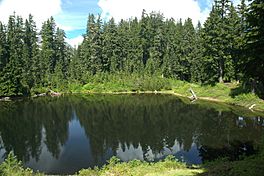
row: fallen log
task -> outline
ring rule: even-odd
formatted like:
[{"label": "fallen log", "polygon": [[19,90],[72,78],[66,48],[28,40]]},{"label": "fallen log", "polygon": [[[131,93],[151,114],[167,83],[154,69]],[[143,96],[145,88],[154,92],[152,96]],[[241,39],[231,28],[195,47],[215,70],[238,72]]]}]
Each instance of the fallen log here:
[{"label": "fallen log", "polygon": [[54,97],[61,96],[63,94],[53,91],[54,90],[49,90],[50,94],[50,96]]},{"label": "fallen log", "polygon": [[196,101],[198,99],[195,93],[192,89],[191,87],[189,90],[192,95],[190,98],[192,102]]}]

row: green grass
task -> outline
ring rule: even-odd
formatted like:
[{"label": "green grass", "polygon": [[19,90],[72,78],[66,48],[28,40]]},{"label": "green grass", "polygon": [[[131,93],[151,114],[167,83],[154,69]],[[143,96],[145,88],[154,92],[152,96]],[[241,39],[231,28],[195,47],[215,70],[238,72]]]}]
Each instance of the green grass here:
[{"label": "green grass", "polygon": [[[229,84],[219,83],[213,86],[209,85],[202,85],[196,84],[180,81],[171,81],[172,87],[175,93],[182,95],[186,97],[191,97],[190,88],[194,89],[193,90],[200,99],[215,101],[227,103],[228,104],[240,106],[248,108],[254,104],[255,104],[254,110],[260,111],[264,111],[264,100],[261,99],[256,95],[252,93],[245,93],[240,87],[241,85],[234,83],[227,83]],[[237,91],[239,90],[240,92]]]},{"label": "green grass", "polygon": [[190,88],[192,88],[198,97],[198,98],[211,101],[223,102],[228,104],[241,106],[248,108],[254,104],[255,104],[254,110],[259,111],[264,111],[264,101],[254,94],[250,93],[246,93],[241,89],[239,84],[234,83],[222,84],[219,83],[213,86],[209,85],[202,85],[171,79],[166,78],[162,78],[158,76],[151,77],[147,76],[142,76],[140,77],[136,76],[117,75],[113,76],[105,76],[103,80],[97,79],[91,80],[86,84],[82,86],[74,84],[69,86],[70,88],[70,92],[79,93],[112,93],[125,92],[129,93],[134,92],[144,92],[148,91],[152,92],[157,91],[161,93],[175,93],[182,96],[187,97],[191,97]]}]

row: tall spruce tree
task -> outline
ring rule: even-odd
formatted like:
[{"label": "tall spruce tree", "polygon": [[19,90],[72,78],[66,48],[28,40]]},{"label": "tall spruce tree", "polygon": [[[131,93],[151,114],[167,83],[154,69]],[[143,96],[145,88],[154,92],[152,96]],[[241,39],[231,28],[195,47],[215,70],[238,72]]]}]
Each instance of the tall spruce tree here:
[{"label": "tall spruce tree", "polygon": [[89,69],[92,75],[93,75],[102,71],[102,64],[101,66],[102,60],[102,40],[101,30],[102,22],[100,16],[96,19],[95,19],[94,15],[89,15],[87,27],[88,27],[87,29],[89,44],[90,55],[89,56]]},{"label": "tall spruce tree", "polygon": [[38,49],[37,38],[37,32],[36,25],[31,14],[29,17],[25,22],[25,32],[23,40],[24,40],[23,49],[23,63],[24,61],[23,68],[23,74],[22,72],[23,80],[23,84],[30,90],[33,86],[39,82],[40,76],[38,71],[39,71]]},{"label": "tall spruce tree", "polygon": [[0,21],[0,74],[1,74],[8,61],[8,57],[7,48],[8,47],[7,42],[6,32],[6,28]]},{"label": "tall spruce tree", "polygon": [[193,46],[192,58],[191,63],[190,70],[191,78],[190,82],[195,82],[202,83],[206,81],[206,77],[207,73],[205,71],[205,65],[203,56],[202,33],[202,26],[200,22],[199,21],[195,31],[194,41],[192,42]]},{"label": "tall spruce tree", "polygon": [[21,17],[17,16],[14,14],[9,17],[8,25],[7,29],[7,33],[8,55],[8,59],[5,67],[3,71],[3,77],[1,77],[1,81],[0,91],[2,96],[12,96],[23,95],[25,92],[24,88],[22,84],[22,76],[23,62],[21,57],[23,54],[23,21]]},{"label": "tall spruce tree", "polygon": [[54,39],[54,43],[55,59],[55,67],[53,76],[52,80],[53,84],[53,87],[59,88],[57,87],[63,88],[66,84],[67,77],[68,73],[68,69],[69,61],[67,54],[69,54],[67,50],[67,46],[65,41],[65,37],[66,37],[65,33],[62,29],[58,28],[57,27]]},{"label": "tall spruce tree", "polygon": [[229,0],[215,0],[215,2],[209,16],[204,25],[203,35],[205,51],[205,62],[207,62],[206,67],[208,74],[208,81],[215,82],[218,78],[219,82],[223,82],[227,71],[228,67],[232,67],[232,59],[231,50],[233,42],[229,25],[229,17],[231,4]]},{"label": "tall spruce tree", "polygon": [[56,61],[56,55],[54,43],[55,33],[55,22],[52,16],[51,18],[46,21],[42,26],[41,32],[41,42],[40,61],[41,72],[42,78],[42,82],[43,86],[50,86],[52,77],[51,73],[52,74],[53,74],[55,69]]},{"label": "tall spruce tree", "polygon": [[264,85],[264,17],[264,4],[263,0],[252,0],[254,1],[250,1],[249,10],[247,14],[247,20],[248,26],[246,32],[246,44],[244,49],[246,57],[243,59],[242,64],[242,68],[245,74],[244,76],[249,80],[251,79],[252,81],[252,86],[253,90],[256,89],[256,85],[259,85],[260,89],[264,92],[263,83]]}]

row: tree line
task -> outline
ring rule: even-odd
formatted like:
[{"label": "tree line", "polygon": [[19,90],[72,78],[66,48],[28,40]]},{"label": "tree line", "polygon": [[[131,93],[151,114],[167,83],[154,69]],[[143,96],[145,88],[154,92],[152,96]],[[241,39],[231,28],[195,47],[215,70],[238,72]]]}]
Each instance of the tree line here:
[{"label": "tree line", "polygon": [[29,94],[33,89],[46,87],[53,88],[66,88],[71,83],[76,82],[82,84],[89,82],[96,75],[101,75],[102,80],[105,74],[119,74],[143,76],[164,77],[205,84],[213,84],[220,82],[240,81],[258,93],[263,93],[264,73],[264,43],[264,4],[262,0],[250,0],[248,4],[244,0],[236,7],[228,0],[215,0],[209,16],[203,25],[199,23],[195,26],[190,18],[184,20],[167,19],[160,13],[147,13],[143,11],[140,19],[134,18],[123,20],[117,23],[113,18],[108,21],[103,21],[100,16],[96,17],[92,14],[88,16],[87,27],[83,42],[75,49],[66,44],[64,31],[56,27],[55,21],[52,17],[43,23],[41,30],[37,32],[35,23],[31,15],[24,21],[20,16],[10,15],[7,26],[0,22],[0,96]]}]

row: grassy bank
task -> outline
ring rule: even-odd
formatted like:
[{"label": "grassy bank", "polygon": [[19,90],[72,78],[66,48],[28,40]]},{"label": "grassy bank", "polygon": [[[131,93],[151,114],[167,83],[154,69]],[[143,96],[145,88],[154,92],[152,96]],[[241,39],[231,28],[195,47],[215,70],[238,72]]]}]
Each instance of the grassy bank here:
[{"label": "grassy bank", "polygon": [[256,95],[252,93],[246,91],[242,89],[240,84],[234,83],[221,84],[219,83],[215,85],[201,85],[183,82],[181,81],[172,81],[172,86],[174,93],[187,97],[191,95],[189,89],[192,88],[198,97],[198,99],[201,99],[210,101],[221,102],[234,105],[241,106],[247,108],[248,108],[255,104],[255,105],[252,110],[259,111],[264,111],[264,100],[261,99]]},{"label": "grassy bank", "polygon": [[201,99],[210,101],[221,102],[244,107],[248,108],[254,105],[253,110],[256,111],[264,111],[264,100],[260,99],[257,95],[253,94],[242,88],[241,84],[233,83],[225,83],[213,85],[202,85],[191,83],[186,82],[173,79],[163,78],[158,76],[154,77],[133,75],[128,76],[124,75],[105,75],[101,76],[96,76],[92,79],[90,79],[88,83],[84,85],[76,84],[78,83],[69,84],[67,88],[64,88],[64,92],[81,93],[144,93],[148,92],[149,93],[154,92],[174,94],[180,96],[187,97],[191,97],[190,88],[192,88],[200,100]]}]

